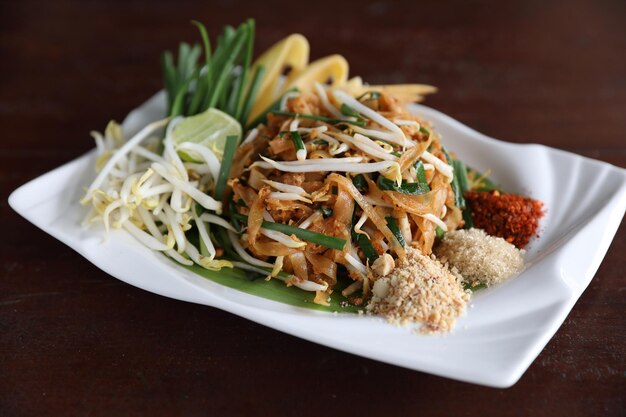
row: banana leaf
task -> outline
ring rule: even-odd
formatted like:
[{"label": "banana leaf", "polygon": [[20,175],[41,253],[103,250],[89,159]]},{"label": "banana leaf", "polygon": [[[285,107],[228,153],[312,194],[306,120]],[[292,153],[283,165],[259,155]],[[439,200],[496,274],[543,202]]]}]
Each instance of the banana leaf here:
[{"label": "banana leaf", "polygon": [[219,271],[208,270],[198,265],[183,266],[189,270],[205,278],[222,285],[253,295],[299,307],[322,311],[344,313],[357,313],[365,307],[348,304],[346,299],[341,294],[341,290],[351,282],[346,278],[340,279],[330,297],[329,306],[325,306],[313,303],[315,293],[305,291],[293,286],[288,287],[281,281],[277,279],[265,280],[263,276],[236,268],[223,268]]}]

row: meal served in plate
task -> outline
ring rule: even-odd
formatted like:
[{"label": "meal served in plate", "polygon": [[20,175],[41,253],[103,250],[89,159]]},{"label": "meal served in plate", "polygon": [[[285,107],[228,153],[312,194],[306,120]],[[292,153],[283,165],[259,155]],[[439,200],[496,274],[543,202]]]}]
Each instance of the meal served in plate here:
[{"label": "meal served in plate", "polygon": [[518,274],[524,268],[523,248],[536,233],[543,210],[541,202],[502,191],[483,174],[469,168],[445,147],[434,126],[407,110],[407,104],[418,101],[436,89],[422,84],[369,86],[358,77],[348,78],[348,62],[338,54],[309,62],[309,44],[302,35],[290,35],[253,60],[254,22],[250,20],[236,28],[226,27],[212,50],[205,27],[196,21],[205,47],[181,44],[176,61],[169,51],[162,56],[168,114],[148,125],[132,137],[125,137],[120,126],[111,121],[103,134],[93,133],[98,148],[97,173],[82,202],[93,207],[85,222],[126,230],[148,248],[161,252],[183,265],[197,265],[217,273],[233,268],[255,272],[260,287],[273,279],[311,293],[311,302],[328,306],[332,294],[342,294],[341,306],[356,306],[396,323],[413,323],[424,331],[449,331],[465,309],[471,292]]}]

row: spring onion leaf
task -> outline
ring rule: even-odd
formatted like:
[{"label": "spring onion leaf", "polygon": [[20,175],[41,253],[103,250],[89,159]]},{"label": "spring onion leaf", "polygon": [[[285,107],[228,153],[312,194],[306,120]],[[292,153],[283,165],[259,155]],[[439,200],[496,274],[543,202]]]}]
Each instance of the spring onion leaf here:
[{"label": "spring onion leaf", "polygon": [[439,226],[437,226],[435,230],[436,234],[436,237],[439,239],[443,239],[444,235],[445,235],[445,231]]}]

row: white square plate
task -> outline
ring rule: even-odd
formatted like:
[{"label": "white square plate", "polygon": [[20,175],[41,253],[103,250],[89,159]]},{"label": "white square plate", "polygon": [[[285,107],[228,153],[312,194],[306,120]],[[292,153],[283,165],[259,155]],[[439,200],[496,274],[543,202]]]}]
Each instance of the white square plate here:
[{"label": "white square plate", "polygon": [[[22,186],[10,196],[9,203],[18,213],[43,230],[71,247],[105,272],[129,284],[168,297],[212,306],[307,340],[373,359],[450,378],[497,387],[509,387],[515,383],[555,333],[596,272],[622,219],[626,206],[626,170],[611,165],[540,145],[517,145],[491,139],[428,107],[415,105],[413,111],[434,123],[444,143],[469,165],[481,170],[492,169],[493,179],[509,192],[527,194],[545,203],[547,213],[541,224],[541,237],[531,241],[526,258],[528,268],[517,278],[475,294],[467,314],[459,320],[453,333],[442,336],[423,336],[388,324],[378,317],[326,313],[290,306],[230,289],[196,275],[138,244],[123,231],[112,231],[108,243],[103,243],[103,231],[96,228],[84,231],[80,225],[86,211],[78,202],[93,173],[94,152],[89,153]],[[148,122],[161,118],[164,112],[164,95],[160,93],[129,114],[124,123],[125,132],[130,136]]]}]

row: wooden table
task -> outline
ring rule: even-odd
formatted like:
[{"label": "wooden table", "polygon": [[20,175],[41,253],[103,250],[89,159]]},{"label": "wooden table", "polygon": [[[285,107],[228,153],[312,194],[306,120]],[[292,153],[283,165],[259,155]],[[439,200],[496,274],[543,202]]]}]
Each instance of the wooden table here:
[{"label": "wooden table", "polygon": [[7,205],[7,196],[17,186],[87,151],[94,145],[87,132],[103,128],[110,118],[118,119],[161,87],[159,52],[198,37],[188,21],[193,18],[205,21],[215,35],[222,25],[255,16],[258,23],[258,51],[295,30],[308,35],[313,58],[340,51],[350,62],[352,71],[373,83],[420,81],[441,87],[428,104],[493,137],[516,142],[539,142],[626,167],[626,3],[622,1],[540,1],[417,5],[413,1],[376,3],[327,1],[278,3],[184,1],[138,2],[21,2],[0,2],[0,118],[2,134],[0,145],[0,416],[93,416],[300,415],[609,416],[624,415],[626,332],[624,285],[626,230],[623,223],[597,274],[559,331],[515,387],[499,390],[461,383],[372,361],[297,339],[212,308],[180,302],[154,295],[117,281],[15,214]]}]

